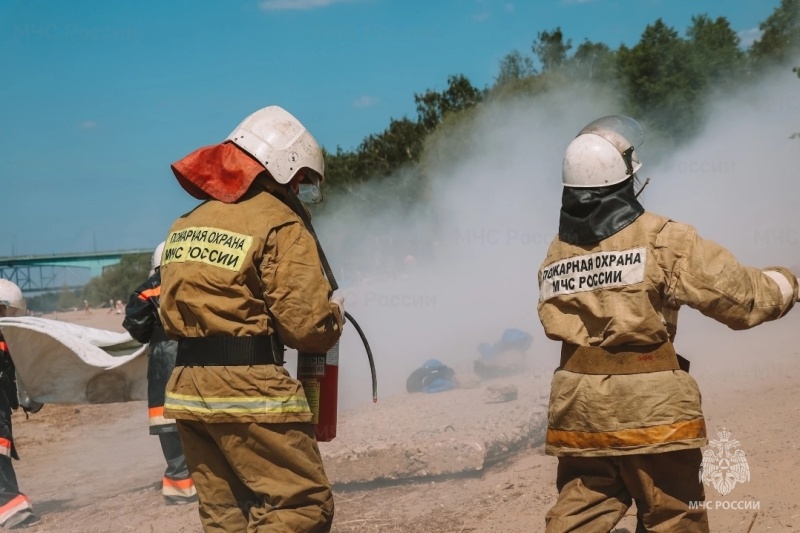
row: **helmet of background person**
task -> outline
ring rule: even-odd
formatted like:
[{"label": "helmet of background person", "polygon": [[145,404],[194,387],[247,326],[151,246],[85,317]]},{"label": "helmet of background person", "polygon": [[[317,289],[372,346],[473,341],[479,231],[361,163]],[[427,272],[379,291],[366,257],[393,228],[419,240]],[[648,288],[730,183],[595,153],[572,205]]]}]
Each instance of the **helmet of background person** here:
[{"label": "helmet of background person", "polygon": [[21,316],[26,314],[26,303],[21,290],[16,284],[9,280],[5,279],[0,279],[0,305],[5,308],[5,316]]},{"label": "helmet of background person", "polygon": [[151,257],[151,268],[150,273],[151,277],[155,272],[155,269],[160,267],[164,248],[166,243],[163,240],[156,248],[154,252]]}]

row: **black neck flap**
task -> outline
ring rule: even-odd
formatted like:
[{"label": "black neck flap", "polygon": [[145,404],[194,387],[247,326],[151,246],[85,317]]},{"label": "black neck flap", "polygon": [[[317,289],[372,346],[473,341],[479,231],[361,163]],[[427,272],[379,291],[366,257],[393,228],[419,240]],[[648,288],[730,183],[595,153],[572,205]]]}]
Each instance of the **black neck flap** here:
[{"label": "black neck flap", "polygon": [[629,225],[643,213],[644,209],[635,196],[633,177],[619,184],[605,187],[586,188],[564,187],[562,197],[562,207],[560,213],[559,236],[562,241],[576,245],[594,244],[613,235]]}]

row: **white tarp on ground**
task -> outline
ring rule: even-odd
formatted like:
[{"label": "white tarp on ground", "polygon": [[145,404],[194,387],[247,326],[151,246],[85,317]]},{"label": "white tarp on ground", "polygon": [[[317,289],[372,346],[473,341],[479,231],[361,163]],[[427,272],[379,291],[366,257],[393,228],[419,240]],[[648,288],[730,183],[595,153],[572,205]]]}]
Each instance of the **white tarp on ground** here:
[{"label": "white tarp on ground", "polygon": [[147,353],[147,345],[141,345],[127,333],[120,333],[36,317],[0,317],[0,327],[15,365],[18,377],[33,400],[47,404],[82,403],[112,403],[147,399],[147,358],[141,356]]}]

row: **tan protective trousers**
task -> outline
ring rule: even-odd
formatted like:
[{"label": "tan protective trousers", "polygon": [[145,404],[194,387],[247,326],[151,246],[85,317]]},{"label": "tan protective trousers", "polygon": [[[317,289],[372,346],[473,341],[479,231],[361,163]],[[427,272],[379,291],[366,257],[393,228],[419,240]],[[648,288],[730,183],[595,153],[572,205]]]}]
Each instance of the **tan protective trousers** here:
[{"label": "tan protective trousers", "polygon": [[307,423],[261,424],[253,423],[210,423],[182,420],[177,421],[186,460],[199,496],[199,514],[205,532],[250,533],[330,532],[334,513],[333,497],[311,425]]},{"label": "tan protective trousers", "polygon": [[560,457],[557,471],[557,485],[559,496],[556,503],[546,514],[546,533],[597,533],[611,531],[626,513],[634,499],[637,507],[638,526],[635,533],[654,532],[709,533],[706,509],[690,508],[690,502],[705,502],[703,485],[699,478],[702,456],[700,448],[663,453],[606,457]]}]

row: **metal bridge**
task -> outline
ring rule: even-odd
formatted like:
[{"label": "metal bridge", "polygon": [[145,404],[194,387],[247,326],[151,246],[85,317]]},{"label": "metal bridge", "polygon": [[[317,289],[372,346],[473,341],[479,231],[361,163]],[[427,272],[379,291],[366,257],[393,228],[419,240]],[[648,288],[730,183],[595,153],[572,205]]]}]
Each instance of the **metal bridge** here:
[{"label": "metal bridge", "polygon": [[153,250],[144,249],[101,252],[71,253],[44,255],[10,256],[0,257],[0,278],[4,278],[16,283],[25,294],[62,290],[66,289],[71,290],[81,288],[92,278],[101,274],[105,268],[119,263],[122,256],[137,254],[152,254]]}]

